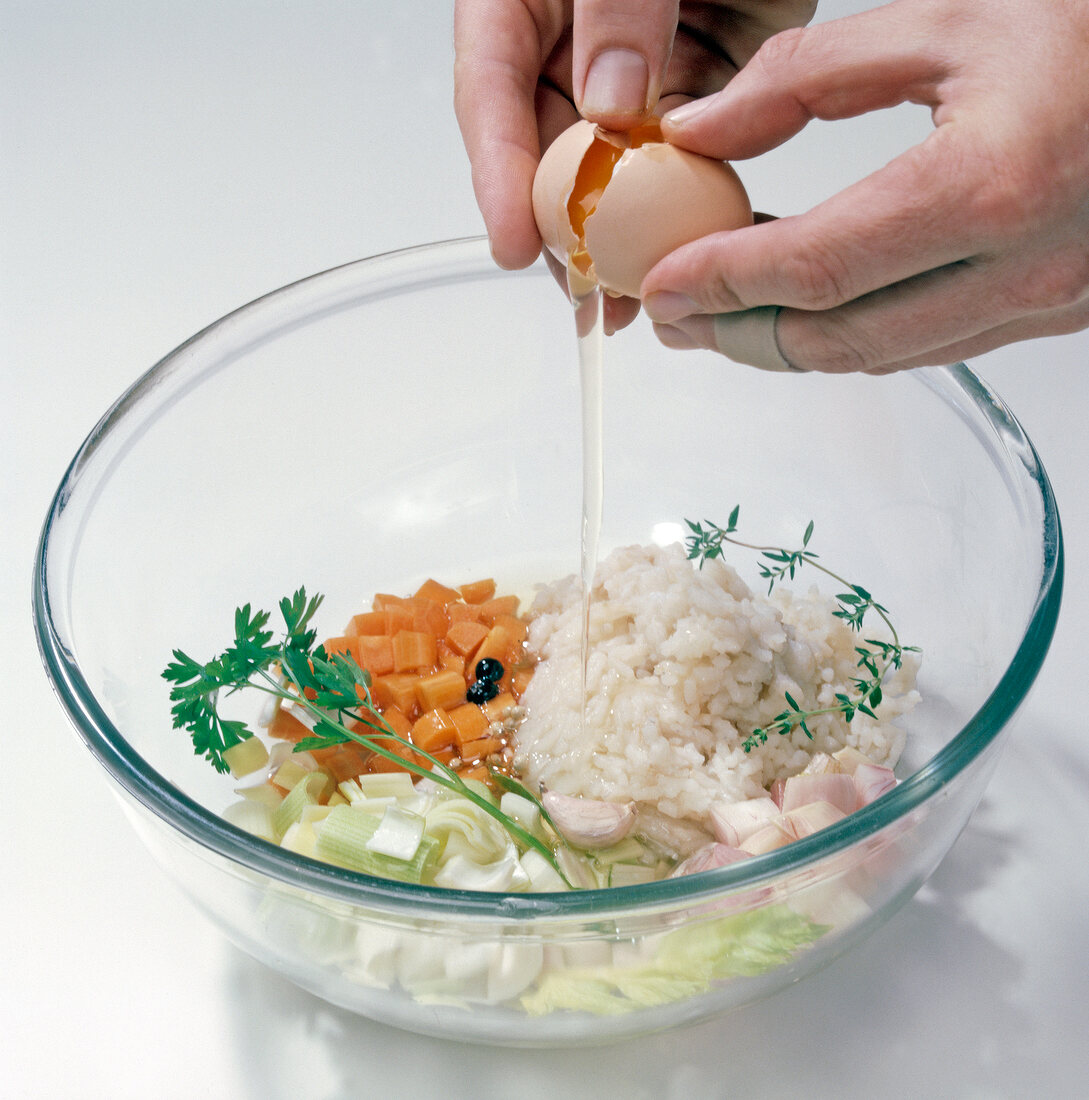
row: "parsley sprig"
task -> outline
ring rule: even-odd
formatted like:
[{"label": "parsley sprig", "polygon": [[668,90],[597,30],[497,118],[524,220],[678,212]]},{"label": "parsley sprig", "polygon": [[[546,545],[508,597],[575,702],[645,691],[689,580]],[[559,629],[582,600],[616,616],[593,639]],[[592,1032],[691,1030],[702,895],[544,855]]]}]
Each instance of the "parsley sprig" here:
[{"label": "parsley sprig", "polygon": [[[203,664],[178,649],[161,675],[174,685],[170,692],[174,728],[189,730],[196,753],[205,756],[220,773],[230,771],[223,752],[255,734],[243,721],[224,719],[218,711],[221,692],[228,696],[248,687],[305,708],[314,719],[312,733],[295,744],[295,751],[321,749],[353,741],[418,776],[428,778],[474,803],[500,823],[515,840],[541,854],[570,886],[553,849],[502,810],[449,766],[394,731],[386,722],[371,697],[371,676],[347,653],[328,654],[309,623],[324,598],[319,594],[309,599],[303,587],[278,603],[286,629],[278,642],[268,627],[270,612],[252,610],[249,604],[235,610],[234,640],[222,653]],[[419,763],[396,752],[407,749],[427,763]],[[517,792],[542,806],[520,783]]]},{"label": "parsley sprig", "polygon": [[700,564],[722,557],[725,543],[758,552],[762,556],[758,568],[762,578],[768,581],[769,595],[779,581],[793,578],[801,567],[808,565],[823,573],[848,589],[835,597],[839,606],[832,614],[845,621],[854,631],[861,633],[865,616],[872,611],[881,619],[891,636],[891,641],[865,637],[855,648],[859,675],[852,678],[854,694],[835,692],[836,704],[819,708],[805,708],[788,692],[784,693],[787,706],[764,727],[757,727],[741,744],[746,753],[766,742],[770,733],[785,735],[799,727],[811,740],[813,736],[808,724],[812,718],[827,714],[841,714],[848,724],[859,712],[876,719],[875,709],[883,699],[883,682],[890,671],[901,668],[905,652],[918,652],[918,647],[902,645],[886,609],[862,586],[850,582],[822,564],[809,546],[814,530],[813,521],[808,522],[799,548],[793,549],[749,543],[734,536],[738,529],[739,507],[735,505],[724,528],[705,520],[701,523],[685,520],[691,533],[686,540],[687,556]]}]

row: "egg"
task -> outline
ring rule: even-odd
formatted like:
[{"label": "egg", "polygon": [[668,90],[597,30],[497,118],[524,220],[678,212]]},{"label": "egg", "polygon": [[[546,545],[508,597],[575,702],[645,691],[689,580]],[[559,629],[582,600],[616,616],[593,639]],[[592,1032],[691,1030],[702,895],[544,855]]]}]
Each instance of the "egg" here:
[{"label": "egg", "polygon": [[672,250],[707,234],[753,224],[752,208],[742,183],[730,165],[683,150],[664,141],[656,120],[625,133],[612,133],[582,119],[563,132],[546,150],[535,175],[532,197],[535,218],[545,246],[575,274],[613,294],[638,297],[643,278],[655,264]]}]

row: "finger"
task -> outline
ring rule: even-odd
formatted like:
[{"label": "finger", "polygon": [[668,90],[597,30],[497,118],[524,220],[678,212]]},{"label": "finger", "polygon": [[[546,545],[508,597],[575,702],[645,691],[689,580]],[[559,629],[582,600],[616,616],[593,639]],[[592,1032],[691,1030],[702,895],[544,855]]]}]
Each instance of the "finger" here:
[{"label": "finger", "polygon": [[[1058,286],[1051,272],[1062,258],[1048,255],[1026,265],[1023,256],[997,263],[959,264],[894,286],[829,311],[779,310],[767,335],[770,346],[793,368],[831,373],[862,372],[883,373],[912,366],[942,364],[986,351],[1012,340],[1076,330],[1089,322],[1089,292],[1075,279]],[[764,312],[755,310],[712,316],[696,315],[655,327],[661,341],[672,348],[707,347],[738,361],[770,366],[767,355],[754,359],[746,356],[755,343],[742,324],[748,316]]]},{"label": "finger", "polygon": [[560,24],[546,21],[553,6],[546,6],[539,26],[525,6],[515,4],[498,17],[486,4],[458,4],[455,14],[455,112],[472,168],[474,192],[485,223],[495,259],[502,267],[515,268],[529,265],[540,251],[540,238],[532,216],[531,195],[533,177],[539,157],[538,131],[535,110],[536,81],[546,58],[563,30]]},{"label": "finger", "polygon": [[645,119],[656,104],[663,85],[678,20],[678,0],[575,0],[573,23],[573,57],[572,71],[574,100],[582,116],[609,129],[627,130]]},{"label": "finger", "polygon": [[885,374],[916,367],[946,365],[975,358],[1001,347],[1017,342],[1045,337],[1071,334],[1089,328],[1089,301],[1072,306],[1020,318],[959,341],[870,370],[866,373]]},{"label": "finger", "polygon": [[672,143],[717,159],[743,159],[768,151],[800,131],[811,119],[842,119],[907,101],[935,104],[935,89],[947,73],[946,63],[932,45],[933,32],[917,12],[892,3],[865,13],[808,28],[787,31],[769,39],[737,76],[721,92],[670,113],[663,120],[663,131]]},{"label": "finger", "polygon": [[[714,313],[774,304],[809,310],[827,310],[880,288],[999,247],[999,226],[990,224],[988,210],[999,210],[1001,179],[986,170],[985,162],[969,163],[962,150],[945,148],[957,139],[954,132],[939,131],[876,172],[801,215],[702,238],[669,254],[646,276],[641,292],[651,319],[667,323],[694,311]],[[942,169],[942,163],[963,163],[963,170],[954,174]]]}]

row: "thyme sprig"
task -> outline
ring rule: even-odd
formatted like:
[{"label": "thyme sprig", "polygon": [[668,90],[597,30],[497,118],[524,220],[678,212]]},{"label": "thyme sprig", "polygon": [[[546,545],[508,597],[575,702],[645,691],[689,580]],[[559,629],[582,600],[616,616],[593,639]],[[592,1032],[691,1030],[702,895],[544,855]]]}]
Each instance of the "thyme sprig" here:
[{"label": "thyme sprig", "polygon": [[865,616],[872,611],[881,619],[891,636],[891,641],[865,637],[855,648],[859,675],[852,678],[854,694],[835,692],[835,704],[817,708],[804,707],[788,692],[784,692],[786,708],[777,714],[767,726],[757,728],[741,743],[745,753],[766,742],[770,733],[785,735],[798,727],[812,740],[809,720],[821,715],[840,713],[849,724],[858,712],[876,719],[875,709],[882,702],[884,681],[891,671],[901,668],[904,653],[918,651],[918,647],[903,645],[886,609],[863,586],[850,582],[820,562],[816,553],[808,548],[815,528],[813,521],[809,521],[799,547],[794,549],[754,544],[736,537],[740,507],[735,505],[724,528],[704,519],[702,523],[685,520],[691,533],[686,539],[687,556],[702,568],[705,562],[722,557],[724,545],[729,544],[758,552],[762,556],[758,566],[761,578],[767,580],[769,595],[779,581],[793,578],[802,566],[812,566],[848,589],[834,596],[840,606],[832,613],[860,634]]},{"label": "thyme sprig", "polygon": [[[371,676],[347,653],[328,654],[323,645],[315,645],[316,634],[309,623],[324,598],[319,594],[310,599],[302,587],[291,596],[278,602],[286,629],[280,642],[268,628],[269,611],[252,611],[249,604],[235,610],[234,641],[220,654],[204,664],[176,649],[162,676],[174,685],[170,692],[174,728],[189,729],[196,754],[205,756],[221,774],[230,770],[223,752],[255,734],[243,721],[224,719],[219,713],[219,696],[251,688],[306,709],[315,720],[312,733],[295,744],[295,751],[322,749],[352,741],[420,777],[425,777],[468,800],[490,815],[517,841],[541,854],[570,886],[554,851],[439,759],[392,730],[371,697]],[[519,792],[542,808],[532,793],[519,785]],[[398,752],[398,748],[423,759],[423,764]]]}]

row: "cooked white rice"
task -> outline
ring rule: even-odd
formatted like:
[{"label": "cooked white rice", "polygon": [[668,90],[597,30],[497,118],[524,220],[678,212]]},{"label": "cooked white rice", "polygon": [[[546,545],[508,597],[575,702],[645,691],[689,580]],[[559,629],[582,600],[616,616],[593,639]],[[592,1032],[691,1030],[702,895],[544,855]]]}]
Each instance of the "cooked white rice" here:
[{"label": "cooked white rice", "polygon": [[811,719],[812,742],[799,728],[786,736],[771,732],[767,742],[746,754],[740,744],[755,727],[766,726],[785,706],[786,691],[804,708],[834,704],[835,692],[853,693],[858,635],[832,612],[839,605],[817,593],[793,594],[779,586],[769,599],[750,590],[734,569],[717,559],[696,570],[678,543],[667,547],[628,547],[613,552],[597,569],[591,606],[585,726],[580,712],[582,607],[580,582],[572,576],[542,589],[535,600],[528,644],[541,660],[523,700],[528,714],[517,734],[516,765],[529,782],[572,795],[650,803],[670,817],[700,819],[716,801],[758,797],[772,780],[801,772],[813,753],[854,746],[875,762],[892,766],[900,756],[905,734],[892,721],[915,705],[915,662],[910,656],[885,684],[877,721],[858,713],[849,727],[838,714]]}]

